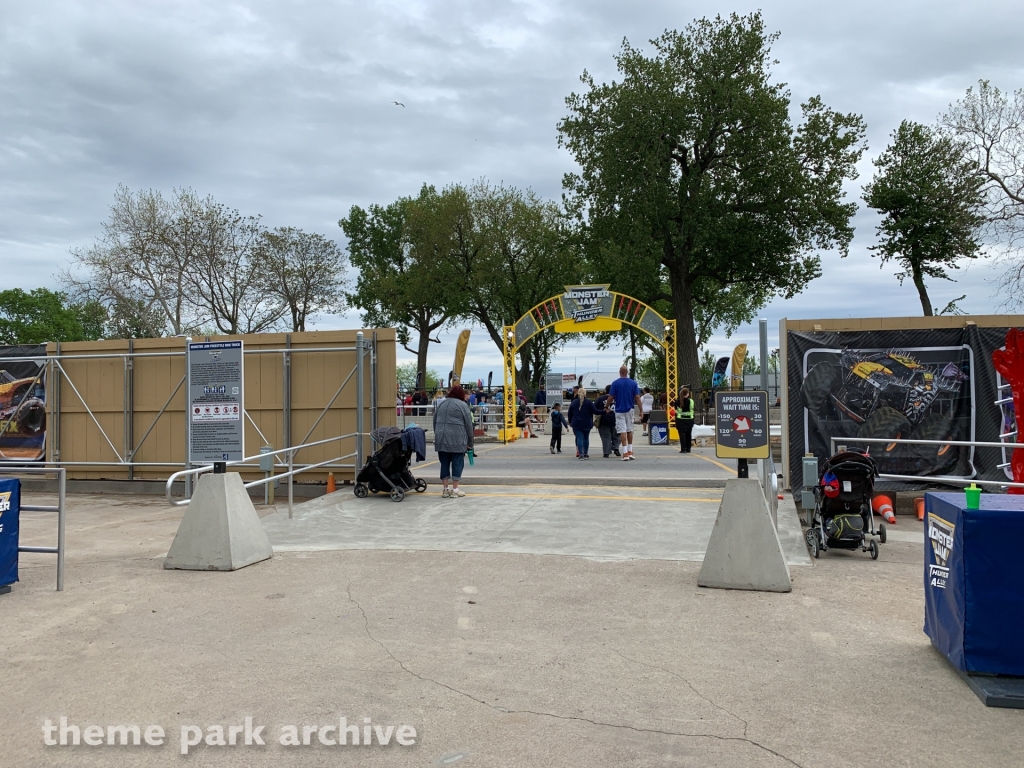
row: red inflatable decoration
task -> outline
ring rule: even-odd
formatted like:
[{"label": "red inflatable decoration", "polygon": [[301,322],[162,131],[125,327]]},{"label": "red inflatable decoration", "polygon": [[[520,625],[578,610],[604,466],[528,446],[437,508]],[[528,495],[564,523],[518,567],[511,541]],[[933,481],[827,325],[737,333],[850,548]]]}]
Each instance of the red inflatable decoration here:
[{"label": "red inflatable decoration", "polygon": [[[1006,337],[1005,348],[993,351],[992,356],[994,367],[1006,382],[1010,384],[1017,427],[1017,443],[1024,443],[1021,432],[1024,428],[1024,331],[1017,329],[1010,329]],[[1011,451],[1011,465],[1014,483],[1024,483],[1024,446]],[[1008,493],[1024,494],[1024,488],[1009,488]]]}]

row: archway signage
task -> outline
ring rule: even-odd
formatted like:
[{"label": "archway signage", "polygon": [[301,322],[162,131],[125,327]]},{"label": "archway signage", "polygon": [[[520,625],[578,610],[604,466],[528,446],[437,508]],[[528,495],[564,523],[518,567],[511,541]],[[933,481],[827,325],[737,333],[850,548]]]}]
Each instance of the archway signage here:
[{"label": "archway signage", "polygon": [[516,427],[515,356],[526,342],[546,329],[559,333],[589,333],[619,331],[625,324],[645,333],[664,350],[666,365],[666,392],[671,399],[676,393],[678,378],[676,351],[676,321],[664,318],[650,306],[630,296],[612,291],[609,284],[565,286],[565,292],[538,304],[511,325],[503,327],[504,355],[504,418],[505,436]]}]

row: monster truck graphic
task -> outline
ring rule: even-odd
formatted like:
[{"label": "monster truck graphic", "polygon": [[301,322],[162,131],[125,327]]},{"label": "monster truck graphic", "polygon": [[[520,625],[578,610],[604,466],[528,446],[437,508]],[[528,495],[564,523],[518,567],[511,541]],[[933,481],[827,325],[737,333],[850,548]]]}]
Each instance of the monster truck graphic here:
[{"label": "monster truck graphic", "polygon": [[[837,360],[820,361],[808,371],[801,389],[801,399],[822,432],[837,436],[892,439],[958,440],[960,428],[956,405],[968,375],[954,362],[925,363],[908,352],[842,350]],[[884,446],[870,445],[870,452],[884,465],[883,472],[895,474],[939,474],[954,470],[961,453],[948,445],[931,446],[925,445],[909,446],[892,443]]]},{"label": "monster truck graphic", "polygon": [[45,431],[46,417],[44,386],[39,378],[17,379],[5,370],[0,370],[0,436],[31,437]]}]

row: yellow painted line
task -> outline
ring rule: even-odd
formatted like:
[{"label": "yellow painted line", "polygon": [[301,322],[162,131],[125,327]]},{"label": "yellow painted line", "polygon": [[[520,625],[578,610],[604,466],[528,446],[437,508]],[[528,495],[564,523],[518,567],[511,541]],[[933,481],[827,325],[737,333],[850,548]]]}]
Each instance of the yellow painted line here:
[{"label": "yellow painted line", "polygon": [[600,496],[596,495],[542,493],[534,494],[473,493],[471,489],[475,486],[464,484],[463,489],[470,489],[467,494],[467,498],[473,497],[477,498],[484,497],[504,498],[563,499],[589,499],[621,501],[627,500],[632,501],[675,501],[720,503],[720,498],[659,497]]},{"label": "yellow painted line", "polygon": [[695,457],[711,463],[731,473],[735,474],[736,470],[725,465],[715,460],[696,453],[691,454]]}]

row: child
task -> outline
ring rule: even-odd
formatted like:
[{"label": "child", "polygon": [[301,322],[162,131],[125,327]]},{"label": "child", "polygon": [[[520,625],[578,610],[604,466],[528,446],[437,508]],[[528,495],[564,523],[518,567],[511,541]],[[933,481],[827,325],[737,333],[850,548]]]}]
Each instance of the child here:
[{"label": "child", "polygon": [[567,429],[569,425],[561,411],[561,404],[556,401],[552,407],[549,419],[552,432],[550,443],[550,451],[553,455],[556,451],[561,454],[561,437],[563,427]]}]

